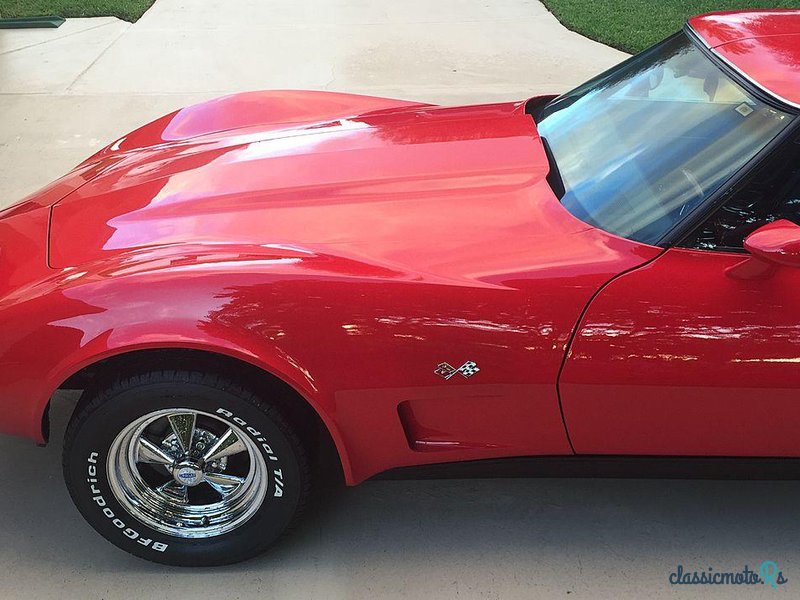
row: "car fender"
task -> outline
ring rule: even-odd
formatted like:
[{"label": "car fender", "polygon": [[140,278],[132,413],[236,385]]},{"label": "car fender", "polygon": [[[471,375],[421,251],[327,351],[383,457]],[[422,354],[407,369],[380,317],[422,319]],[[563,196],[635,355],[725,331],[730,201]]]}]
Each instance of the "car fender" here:
[{"label": "car fender", "polygon": [[[282,259],[262,248],[260,257],[245,249],[208,250],[214,258],[199,253],[188,259],[184,247],[179,257],[169,249],[147,250],[147,258],[116,257],[111,264],[103,263],[59,270],[43,281],[28,285],[0,302],[0,335],[6,343],[0,350],[0,396],[9,416],[3,423],[4,432],[31,437],[40,444],[46,440],[40,424],[51,397],[62,384],[83,369],[105,359],[140,350],[157,349],[190,349],[223,355],[252,365],[288,384],[314,409],[328,430],[339,453],[346,476],[350,476],[348,454],[340,434],[330,415],[333,396],[296,357],[289,355],[267,337],[249,334],[247,315],[238,322],[215,322],[215,315],[224,321],[226,290],[253,285],[267,286],[281,280]],[[293,251],[285,248],[283,259]]]}]

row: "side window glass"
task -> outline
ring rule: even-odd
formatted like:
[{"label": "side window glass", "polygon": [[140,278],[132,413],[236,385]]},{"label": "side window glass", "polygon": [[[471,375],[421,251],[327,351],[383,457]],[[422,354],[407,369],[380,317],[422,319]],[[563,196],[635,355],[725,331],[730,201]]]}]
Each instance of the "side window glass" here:
[{"label": "side window glass", "polygon": [[756,229],[765,224],[780,219],[788,219],[800,225],[800,138],[782,147],[751,176],[744,185],[739,187],[711,217],[686,239],[682,246],[697,249],[723,251],[739,251],[743,249],[744,239]]}]

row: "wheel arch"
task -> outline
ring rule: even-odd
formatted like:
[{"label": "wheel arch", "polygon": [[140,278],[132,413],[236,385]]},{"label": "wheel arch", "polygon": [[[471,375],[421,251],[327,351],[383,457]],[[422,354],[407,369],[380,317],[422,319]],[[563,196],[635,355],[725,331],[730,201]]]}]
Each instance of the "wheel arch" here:
[{"label": "wheel arch", "polygon": [[[258,391],[268,390],[287,412],[292,422],[298,427],[301,438],[308,445],[311,456],[325,462],[328,467],[333,460],[346,480],[350,481],[350,467],[347,451],[336,427],[326,413],[294,385],[266,366],[244,357],[221,351],[177,346],[120,349],[114,352],[85,361],[59,378],[61,382],[56,389],[84,389],[84,394],[72,414],[79,410],[82,402],[91,395],[91,391],[108,383],[120,374],[158,369],[209,370],[243,382]],[[42,429],[44,439],[48,436],[51,398],[42,411]]]}]

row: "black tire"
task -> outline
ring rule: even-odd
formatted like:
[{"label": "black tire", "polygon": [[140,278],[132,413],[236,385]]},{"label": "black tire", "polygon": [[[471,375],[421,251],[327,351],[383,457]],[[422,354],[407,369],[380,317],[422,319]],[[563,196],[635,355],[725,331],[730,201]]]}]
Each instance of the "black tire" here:
[{"label": "black tire", "polygon": [[[250,558],[262,552],[297,522],[309,494],[310,471],[303,445],[279,406],[227,379],[216,375],[186,371],[155,371],[119,379],[103,389],[90,393],[77,409],[66,431],[63,458],[63,472],[70,495],[84,518],[105,538],[123,550],[150,561],[178,566],[209,566],[236,563]],[[108,457],[117,436],[134,421],[152,413],[173,408],[191,409],[212,414],[221,420],[237,425],[240,431],[250,436],[265,459],[268,487],[261,503],[249,519],[231,531],[210,537],[192,538],[173,536],[154,529],[123,506],[109,484]]]}]

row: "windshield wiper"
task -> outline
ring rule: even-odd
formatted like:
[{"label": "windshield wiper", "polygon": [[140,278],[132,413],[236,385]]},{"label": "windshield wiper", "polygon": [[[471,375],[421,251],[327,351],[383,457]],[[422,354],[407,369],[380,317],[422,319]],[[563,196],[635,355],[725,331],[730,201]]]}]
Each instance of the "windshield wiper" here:
[{"label": "windshield wiper", "polygon": [[546,177],[546,180],[557,197],[560,200],[565,193],[565,186],[555,159],[546,138],[540,136],[541,141],[549,164],[549,171]]}]

